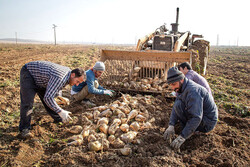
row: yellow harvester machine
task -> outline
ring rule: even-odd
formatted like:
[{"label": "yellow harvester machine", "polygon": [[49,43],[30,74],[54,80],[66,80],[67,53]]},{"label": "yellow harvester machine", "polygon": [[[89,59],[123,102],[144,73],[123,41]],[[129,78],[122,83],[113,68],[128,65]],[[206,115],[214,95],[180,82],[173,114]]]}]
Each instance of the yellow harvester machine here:
[{"label": "yellow harvester machine", "polygon": [[167,77],[167,72],[169,68],[177,65],[183,62],[189,62],[195,70],[205,75],[209,51],[209,42],[202,39],[202,35],[192,34],[189,31],[185,32],[179,32],[178,28],[179,8],[177,8],[176,23],[171,24],[172,28],[171,32],[166,28],[165,24],[156,29],[155,31],[144,37],[138,40],[136,51],[108,50],[101,50],[101,60],[106,64],[106,70],[102,78],[101,82],[115,89],[126,91],[138,91],[154,93],[169,93],[168,87],[165,82]]}]

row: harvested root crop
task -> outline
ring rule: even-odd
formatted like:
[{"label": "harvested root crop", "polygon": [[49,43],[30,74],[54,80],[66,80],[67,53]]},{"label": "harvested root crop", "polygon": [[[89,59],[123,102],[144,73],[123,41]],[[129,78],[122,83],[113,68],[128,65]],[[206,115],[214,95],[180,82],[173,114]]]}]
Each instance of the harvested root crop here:
[{"label": "harvested root crop", "polygon": [[132,124],[131,122],[130,128],[135,131],[138,131],[140,128],[140,126],[138,122],[133,122]]},{"label": "harvested root crop", "polygon": [[88,137],[90,133],[89,129],[84,129],[81,133],[83,137],[83,138]]},{"label": "harvested root crop", "polygon": [[60,96],[57,96],[55,99],[58,105],[69,105],[70,104],[70,100],[68,98]]},{"label": "harvested root crop", "polygon": [[69,146],[73,145],[76,146],[80,146],[83,142],[84,141],[80,139],[76,139],[78,140],[75,140],[67,144]]},{"label": "harvested root crop", "polygon": [[117,138],[111,143],[114,148],[123,148],[125,145],[125,143],[119,138]]},{"label": "harvested root crop", "polygon": [[[150,115],[147,109],[150,107],[155,105],[155,101],[152,96],[144,95],[146,96],[141,95],[131,96],[127,94],[122,94],[121,98],[115,101],[110,104],[106,104],[103,106],[92,108],[92,112],[84,113],[82,118],[82,122],[84,125],[89,122],[89,126],[83,129],[80,135],[76,135],[69,138],[72,142],[68,144],[77,146],[82,144],[84,141],[88,142],[88,146],[89,150],[94,151],[107,150],[110,148],[119,149],[121,152],[121,154],[126,156],[131,155],[132,149],[129,147],[123,147],[127,144],[137,144],[140,140],[136,138],[140,130],[151,128],[153,123],[148,120]],[[82,126],[74,126],[71,130],[76,130],[77,128],[82,129]],[[80,129],[79,131],[75,132],[79,134]],[[86,140],[82,139],[86,138]]]},{"label": "harvested root crop", "polygon": [[107,134],[108,132],[109,126],[106,124],[103,124],[99,125],[99,130],[104,133]]},{"label": "harvested root crop", "polygon": [[127,156],[131,154],[132,153],[132,149],[130,147],[126,147],[125,145],[125,147],[120,149],[121,154]]},{"label": "harvested root crop", "polygon": [[100,151],[102,148],[102,146],[100,142],[98,141],[93,141],[95,142],[90,142],[88,145],[89,150],[92,151]]},{"label": "harvested root crop", "polygon": [[127,124],[122,124],[120,127],[120,129],[124,132],[128,132],[129,130],[129,125]]},{"label": "harvested root crop", "polygon": [[73,134],[78,134],[83,130],[82,126],[78,125],[71,127],[68,131]]},{"label": "harvested root crop", "polygon": [[113,143],[116,139],[114,135],[110,135],[108,138],[108,141],[111,143]]},{"label": "harvested root crop", "polygon": [[81,139],[79,140],[83,140],[83,136],[81,134],[79,135],[75,135],[68,138],[68,141],[76,140]]},{"label": "harvested root crop", "polygon": [[113,124],[109,127],[108,132],[110,135],[114,135],[116,131],[119,127],[119,125],[115,124]]},{"label": "harvested root crop", "polygon": [[128,117],[127,122],[131,119],[135,118],[138,114],[139,113],[138,110],[133,110],[129,113]]},{"label": "harvested root crop", "polygon": [[88,142],[96,141],[97,139],[94,134],[92,134],[88,136]]},{"label": "harvested root crop", "polygon": [[126,143],[131,143],[136,136],[137,134],[138,133],[134,131],[130,131],[126,133],[121,135],[121,140],[125,142]]},{"label": "harvested root crop", "polygon": [[103,111],[97,116],[100,117],[109,117],[113,114],[111,110],[109,109]]},{"label": "harvested root crop", "polygon": [[106,126],[109,122],[109,119],[105,117],[101,118],[100,118],[97,123],[97,127],[98,126],[102,124],[106,124]]},{"label": "harvested root crop", "polygon": [[144,117],[144,116],[139,114],[139,115],[136,116],[135,120],[139,122],[143,122],[146,121],[146,117]]}]

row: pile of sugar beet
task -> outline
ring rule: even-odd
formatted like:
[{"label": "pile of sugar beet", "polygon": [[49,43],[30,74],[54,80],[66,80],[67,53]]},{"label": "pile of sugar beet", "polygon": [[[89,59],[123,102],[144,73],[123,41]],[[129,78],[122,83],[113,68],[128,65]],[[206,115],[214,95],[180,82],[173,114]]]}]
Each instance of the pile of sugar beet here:
[{"label": "pile of sugar beet", "polygon": [[74,145],[76,146],[83,145],[83,144],[88,146],[89,151],[106,151],[111,149],[115,149],[119,151],[122,155],[129,155],[133,152],[131,148],[133,144],[140,144],[141,140],[136,136],[141,132],[152,127],[152,123],[155,121],[155,117],[150,117],[149,111],[147,110],[145,106],[150,105],[155,108],[160,101],[160,100],[149,95],[144,96],[139,94],[135,96],[132,96],[128,94],[122,94],[122,96],[118,99],[109,104],[104,105],[92,108],[87,112],[83,113],[82,125],[78,125],[72,126],[69,130],[73,135],[68,138],[67,143],[68,146]]}]

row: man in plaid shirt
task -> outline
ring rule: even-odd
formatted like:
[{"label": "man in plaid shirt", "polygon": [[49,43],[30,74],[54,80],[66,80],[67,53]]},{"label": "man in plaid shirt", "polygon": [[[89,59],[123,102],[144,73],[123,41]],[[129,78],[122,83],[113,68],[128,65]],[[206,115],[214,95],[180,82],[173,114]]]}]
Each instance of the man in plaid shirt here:
[{"label": "man in plaid shirt", "polygon": [[59,91],[68,84],[72,85],[78,85],[84,81],[86,77],[85,78],[85,73],[82,69],[78,68],[72,70],[69,68],[61,65],[46,61],[34,61],[26,64],[22,67],[20,74],[20,96],[21,100],[20,115],[20,121],[19,128],[22,137],[27,138],[32,137],[32,135],[29,131],[30,127],[31,117],[35,94],[37,93],[49,115],[54,119],[54,122],[67,122],[72,118],[69,116],[70,112],[65,110],[59,107],[54,98],[58,95]]}]

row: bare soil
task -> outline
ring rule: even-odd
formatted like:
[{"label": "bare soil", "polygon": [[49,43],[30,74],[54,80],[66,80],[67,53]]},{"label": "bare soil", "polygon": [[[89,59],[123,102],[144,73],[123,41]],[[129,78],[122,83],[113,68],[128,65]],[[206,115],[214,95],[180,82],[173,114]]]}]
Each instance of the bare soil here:
[{"label": "bare soil", "polygon": [[[250,127],[249,116],[241,117],[241,115],[233,115],[222,106],[221,98],[217,97],[223,84],[215,78],[221,77],[232,80],[232,87],[244,89],[249,89],[249,65],[250,63],[249,54],[230,54],[220,51],[211,49],[210,59],[208,63],[208,72],[207,77],[216,96],[215,99],[219,109],[219,121],[216,127],[212,132],[205,134],[195,134],[182,145],[180,152],[172,151],[167,142],[163,140],[163,134],[168,124],[170,114],[174,101],[160,96],[154,96],[154,105],[145,105],[150,114],[150,118],[156,118],[151,129],[144,130],[139,132],[137,139],[140,139],[140,143],[131,144],[132,150],[132,154],[128,156],[121,155],[118,150],[111,147],[108,151],[92,152],[87,149],[87,140],[80,146],[67,146],[65,141],[70,135],[66,130],[73,125],[80,125],[85,126],[82,121],[83,113],[89,111],[90,107],[77,103],[73,103],[68,106],[63,106],[63,108],[72,112],[74,120],[71,124],[55,124],[52,119],[46,112],[41,102],[36,97],[32,119],[32,132],[35,137],[29,140],[24,140],[19,137],[18,133],[20,97],[19,96],[19,72],[22,66],[29,61],[38,60],[46,60],[73,67],[79,65],[87,69],[92,66],[95,61],[99,59],[99,48],[108,48],[108,46],[83,46],[79,45],[67,46],[31,45],[26,45],[18,46],[0,44],[0,79],[1,83],[0,90],[1,109],[0,122],[0,165],[3,166],[222,166],[249,166],[250,159],[249,155],[250,149],[249,143]],[[99,105],[109,104],[120,96],[118,95],[112,98],[100,95],[93,100]],[[249,91],[239,95],[243,97],[237,100],[245,105],[248,113],[249,97]],[[70,87],[66,87],[63,91],[64,97],[69,97],[69,93]],[[181,129],[177,126],[176,128],[177,136]],[[80,60],[80,64],[75,61]],[[229,66],[235,68],[227,68]]]}]

